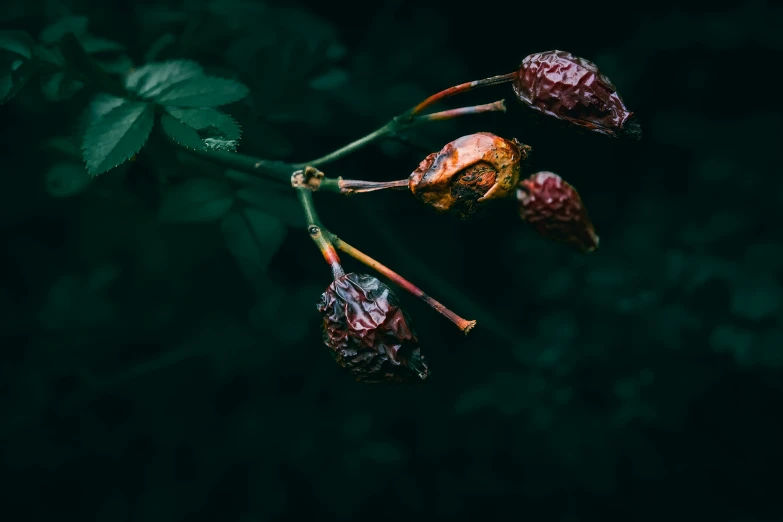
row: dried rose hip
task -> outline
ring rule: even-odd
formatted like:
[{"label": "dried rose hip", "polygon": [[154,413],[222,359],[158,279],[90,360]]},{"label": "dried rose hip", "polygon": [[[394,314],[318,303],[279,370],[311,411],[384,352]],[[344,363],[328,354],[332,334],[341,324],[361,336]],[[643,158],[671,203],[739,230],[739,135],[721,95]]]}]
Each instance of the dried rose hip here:
[{"label": "dried rose hip", "polygon": [[535,110],[593,131],[612,136],[626,135],[637,139],[641,138],[641,130],[632,113],[625,106],[611,81],[599,71],[595,64],[582,58],[576,57],[565,51],[555,50],[528,55],[522,62],[513,82],[514,91],[520,100]]},{"label": "dried rose hip", "polygon": [[356,381],[369,383],[388,382],[424,382],[428,376],[428,366],[420,351],[419,344],[406,313],[400,307],[396,296],[391,289],[372,276],[353,273],[335,279],[322,295],[317,307],[323,315],[323,338],[339,365],[351,371]]},{"label": "dried rose hip", "polygon": [[520,217],[532,225],[545,237],[568,244],[584,252],[590,252],[598,247],[599,239],[582,201],[576,190],[556,174],[549,172],[539,172],[519,182],[517,193]]},{"label": "dried rose hip", "polygon": [[512,194],[519,178],[521,161],[526,159],[530,147],[514,140],[510,141],[487,132],[480,132],[462,137],[449,143],[440,152],[429,154],[409,177],[409,188],[414,195],[439,212],[452,212],[463,218],[468,217],[476,212],[486,202],[504,198]]}]

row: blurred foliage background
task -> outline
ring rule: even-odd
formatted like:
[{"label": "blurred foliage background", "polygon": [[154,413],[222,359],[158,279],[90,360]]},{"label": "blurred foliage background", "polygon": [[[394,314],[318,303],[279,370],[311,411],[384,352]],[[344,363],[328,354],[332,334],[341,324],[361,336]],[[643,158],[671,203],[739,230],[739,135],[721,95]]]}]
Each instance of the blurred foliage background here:
[{"label": "blurred foliage background", "polygon": [[[322,340],[315,304],[331,275],[306,234],[291,192],[262,182],[250,184],[246,202],[281,220],[258,253],[236,259],[217,223],[172,223],[160,217],[164,195],[190,176],[220,176],[223,170],[153,141],[131,162],[91,180],[79,160],[79,121],[92,95],[66,77],[29,84],[0,109],[0,268],[0,520],[193,521],[452,519],[461,516],[567,521],[684,519],[765,522],[783,519],[780,493],[783,342],[783,236],[780,232],[783,180],[779,177],[783,122],[770,76],[783,56],[783,9],[770,2],[718,3],[706,12],[665,0],[621,8],[521,2],[463,8],[418,0],[362,4],[226,1],[105,2],[31,0],[0,5],[0,29],[22,29],[43,40],[62,22],[85,29],[104,67],[118,72],[154,60],[192,58],[213,74],[240,79],[251,96],[226,108],[244,128],[239,152],[296,162],[314,158],[365,134],[428,95],[453,84],[511,71],[527,53],[559,48],[597,62],[640,118],[645,137],[635,144],[532,121],[505,85],[461,96],[443,107],[507,99],[510,111],[418,127],[403,142],[386,140],[323,169],[332,177],[391,181],[407,176],[425,155],[464,133],[491,131],[533,146],[528,172],[554,170],[579,189],[601,237],[601,249],[588,256],[545,241],[519,222],[512,204],[466,224],[434,215],[403,192],[346,197],[315,195],[323,220],[334,232],[402,274],[479,326],[467,337],[419,301],[401,293],[433,372],[424,388],[359,386],[334,363]],[[367,271],[348,258],[347,270]]]}]

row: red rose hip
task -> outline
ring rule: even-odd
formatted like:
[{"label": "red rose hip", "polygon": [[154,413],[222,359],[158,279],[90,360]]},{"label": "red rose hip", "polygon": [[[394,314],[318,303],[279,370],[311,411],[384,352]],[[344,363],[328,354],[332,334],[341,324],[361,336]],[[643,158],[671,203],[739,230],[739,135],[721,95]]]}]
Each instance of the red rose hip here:
[{"label": "red rose hip", "polygon": [[518,99],[535,110],[545,114],[589,130],[611,136],[629,136],[636,139],[641,138],[641,130],[632,112],[626,108],[615,87],[607,77],[602,74],[594,63],[561,50],[553,50],[545,52],[532,54],[524,58],[513,80],[513,87]]},{"label": "red rose hip", "polygon": [[520,182],[517,189],[520,217],[535,228],[542,236],[560,242],[568,244],[584,252],[590,252],[598,247],[599,239],[585,207],[577,191],[559,176],[551,172],[539,172]]}]

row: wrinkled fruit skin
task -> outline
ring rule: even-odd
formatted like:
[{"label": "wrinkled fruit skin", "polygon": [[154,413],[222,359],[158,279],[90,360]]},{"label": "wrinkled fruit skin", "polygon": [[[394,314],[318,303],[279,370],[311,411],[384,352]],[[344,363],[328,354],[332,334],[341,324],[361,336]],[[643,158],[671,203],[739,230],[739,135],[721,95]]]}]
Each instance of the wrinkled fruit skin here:
[{"label": "wrinkled fruit skin", "polygon": [[428,378],[428,366],[420,351],[418,341],[411,327],[409,318],[400,307],[396,295],[376,278],[363,274],[351,273],[334,280],[322,295],[317,307],[323,315],[323,339],[339,365],[349,370],[357,381],[369,383],[390,382],[402,383],[407,382],[422,383]]},{"label": "wrinkled fruit skin", "polygon": [[528,55],[522,62],[513,82],[514,91],[520,100],[537,111],[571,123],[583,128],[611,136],[627,136],[637,139],[641,138],[641,130],[632,113],[627,109],[610,80],[600,72],[595,64],[564,51],[554,50]]},{"label": "wrinkled fruit skin", "polygon": [[568,244],[584,252],[590,252],[598,247],[599,239],[579,194],[572,186],[552,172],[539,172],[520,182],[517,191],[520,217],[535,227],[537,231],[545,237]]},{"label": "wrinkled fruit skin", "polygon": [[504,198],[512,194],[519,180],[521,161],[527,158],[530,147],[514,140],[510,141],[490,133],[482,132],[461,137],[449,143],[440,151],[427,156],[409,178],[409,188],[416,197],[439,212],[451,212],[462,218],[466,218],[472,215],[487,202]]}]

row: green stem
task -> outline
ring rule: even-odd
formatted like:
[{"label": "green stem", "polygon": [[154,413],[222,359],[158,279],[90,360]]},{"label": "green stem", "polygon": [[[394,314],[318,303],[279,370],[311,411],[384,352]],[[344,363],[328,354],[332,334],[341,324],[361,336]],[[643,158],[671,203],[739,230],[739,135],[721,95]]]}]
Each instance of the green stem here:
[{"label": "green stem", "polygon": [[[292,167],[299,169],[308,166],[319,167],[325,164],[339,159],[381,139],[393,136],[418,124],[434,121],[447,120],[462,116],[494,111],[505,111],[504,99],[493,103],[459,108],[432,114],[417,116],[415,112],[419,106],[413,108],[399,115],[375,131],[330,153],[310,161],[296,164]],[[467,85],[477,84],[477,82],[471,82]]]},{"label": "green stem", "polygon": [[283,162],[266,160],[244,154],[224,151],[212,150],[198,150],[184,147],[169,137],[170,142],[178,147],[184,152],[224,167],[258,175],[265,177],[275,182],[284,184],[290,186],[290,174],[293,169],[290,164]]},{"label": "green stem", "polygon": [[307,220],[308,233],[319,249],[327,263],[331,266],[334,280],[344,275],[344,271],[340,263],[340,260],[334,246],[330,240],[328,232],[322,231],[322,226],[317,214],[312,197],[312,191],[308,188],[299,186],[295,188]]}]

